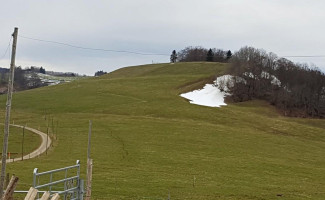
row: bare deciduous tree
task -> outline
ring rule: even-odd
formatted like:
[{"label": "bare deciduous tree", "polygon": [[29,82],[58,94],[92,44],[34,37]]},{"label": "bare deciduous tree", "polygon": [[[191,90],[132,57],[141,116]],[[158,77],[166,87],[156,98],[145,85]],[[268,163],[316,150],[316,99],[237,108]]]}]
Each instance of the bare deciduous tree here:
[{"label": "bare deciduous tree", "polygon": [[283,110],[285,115],[293,115],[319,117],[325,117],[325,74],[315,67],[310,67],[306,64],[296,64],[284,58],[278,58],[274,53],[268,53],[261,49],[257,49],[252,47],[243,47],[232,56],[229,71],[230,74],[234,75],[233,86],[229,88],[233,96],[233,101],[245,101],[255,98],[267,100],[272,104]]}]

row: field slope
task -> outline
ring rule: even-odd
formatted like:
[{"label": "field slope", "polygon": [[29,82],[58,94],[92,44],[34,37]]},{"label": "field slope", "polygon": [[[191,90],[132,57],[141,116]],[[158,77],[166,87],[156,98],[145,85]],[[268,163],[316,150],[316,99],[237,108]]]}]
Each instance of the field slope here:
[{"label": "field slope", "polygon": [[[83,177],[85,172],[88,126],[89,119],[93,121],[92,156],[94,160],[93,193],[94,199],[168,199],[168,194],[173,199],[325,199],[325,120],[286,118],[281,116],[273,107],[262,101],[254,101],[229,105],[221,108],[213,108],[189,104],[187,100],[180,97],[180,93],[199,88],[219,75],[223,74],[227,66],[223,64],[213,63],[178,63],[176,64],[159,64],[124,68],[101,77],[80,80],[65,84],[16,93],[14,97],[12,117],[16,124],[23,124],[46,131],[46,126],[54,121],[54,132],[57,138],[47,155],[20,163],[8,164],[8,171],[20,177],[20,189],[25,189],[32,184],[32,169],[37,166],[42,171],[74,164],[78,158],[83,164]],[[0,102],[4,114],[5,97],[1,95]]]}]

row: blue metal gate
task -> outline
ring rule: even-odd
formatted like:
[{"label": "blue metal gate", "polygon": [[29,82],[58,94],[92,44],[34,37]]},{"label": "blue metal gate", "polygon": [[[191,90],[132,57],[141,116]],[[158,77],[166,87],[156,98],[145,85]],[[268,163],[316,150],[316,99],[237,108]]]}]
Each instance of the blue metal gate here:
[{"label": "blue metal gate", "polygon": [[49,191],[52,194],[59,193],[62,199],[67,200],[83,200],[84,187],[84,183],[82,179],[80,179],[80,162],[78,159],[75,165],[57,169],[44,172],[38,172],[37,168],[34,169],[33,176],[33,187],[41,192]]}]

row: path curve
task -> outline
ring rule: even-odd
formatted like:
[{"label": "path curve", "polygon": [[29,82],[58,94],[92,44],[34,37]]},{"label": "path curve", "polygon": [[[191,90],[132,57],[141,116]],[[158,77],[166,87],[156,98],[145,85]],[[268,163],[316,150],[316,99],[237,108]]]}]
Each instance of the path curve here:
[{"label": "path curve", "polygon": [[[47,134],[44,133],[38,130],[28,127],[25,126],[25,129],[30,131],[34,133],[39,135],[41,138],[41,144],[37,149],[30,153],[24,156],[23,155],[23,160],[25,160],[37,157],[38,156],[43,153],[50,147],[51,143],[52,142],[50,137],[47,137]],[[7,163],[19,161],[23,161],[22,160],[21,156],[20,158],[11,159],[7,159],[6,161]],[[24,126],[11,124],[9,125],[12,126],[20,128],[24,128]]]}]

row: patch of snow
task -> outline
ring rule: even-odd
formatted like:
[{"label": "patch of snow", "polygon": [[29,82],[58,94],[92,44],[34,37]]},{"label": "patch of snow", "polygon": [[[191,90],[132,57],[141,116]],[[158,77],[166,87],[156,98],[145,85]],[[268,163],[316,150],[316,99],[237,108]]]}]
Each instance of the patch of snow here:
[{"label": "patch of snow", "polygon": [[219,90],[227,92],[229,91],[228,85],[230,87],[232,87],[234,86],[233,80],[234,76],[230,75],[222,75],[224,76],[217,77],[216,81],[214,82],[215,84],[219,89]]},{"label": "patch of snow", "polygon": [[261,78],[270,79],[270,73],[263,71],[261,73]]},{"label": "patch of snow", "polygon": [[41,73],[37,73],[38,76],[40,77],[44,76],[42,77],[46,77],[47,75],[47,77],[51,75]]},{"label": "patch of snow", "polygon": [[243,75],[248,77],[251,78],[255,78],[254,74],[251,72],[247,73],[249,72],[244,72]]},{"label": "patch of snow", "polygon": [[222,75],[224,76],[217,77],[216,82],[217,85],[218,83],[219,85],[220,81],[225,81],[226,82],[230,81],[233,77],[232,75]]},{"label": "patch of snow", "polygon": [[276,85],[280,87],[281,87],[281,82],[276,76],[272,75],[271,74],[272,81],[271,79],[271,84]]},{"label": "patch of snow", "polygon": [[275,76],[270,74],[270,73],[263,71],[262,70],[261,76],[262,78],[271,79],[271,83],[272,85],[276,85],[280,87],[281,85],[281,81]]},{"label": "patch of snow", "polygon": [[44,79],[44,82],[48,84],[49,86],[56,85],[60,84],[62,82],[55,80],[50,80]]},{"label": "patch of snow", "polygon": [[[238,83],[242,83],[246,84],[246,80],[243,78],[236,76],[228,75],[224,75],[217,78],[215,82],[214,80],[214,84],[206,84],[203,89],[195,90],[191,92],[186,93],[179,95],[182,97],[188,99],[191,104],[195,104],[204,106],[213,107],[218,107],[222,106],[227,105],[224,101],[225,96],[230,95],[228,92],[229,90],[228,86],[229,87],[233,87],[234,85],[234,80]],[[261,77],[271,80],[271,84],[279,86],[281,86],[281,82],[280,81],[276,76],[272,75],[267,72],[262,72]],[[251,78],[256,76],[251,73],[245,72],[244,75]]]},{"label": "patch of snow", "polygon": [[[262,70],[260,77],[261,78],[263,78],[271,80],[271,84],[274,85],[279,86],[280,88],[281,84],[281,81],[275,76],[270,74],[270,73],[263,71]],[[251,72],[247,73],[249,72],[244,72],[243,74],[244,76],[256,79],[257,78],[258,80],[258,77],[255,77]],[[244,79],[244,83],[246,84],[246,82]]]},{"label": "patch of snow", "polygon": [[245,83],[247,83],[245,79],[241,77],[230,75],[224,75],[217,78],[215,82],[216,86],[222,91],[229,92],[229,87],[234,87],[234,82],[239,83],[247,84]]},{"label": "patch of snow", "polygon": [[223,106],[228,104],[224,103],[224,99],[227,94],[226,92],[222,92],[215,84],[216,84],[218,83],[212,84],[206,84],[203,89],[198,90],[194,90],[194,91],[182,94],[180,96],[189,100],[190,100],[190,103],[204,106],[213,107],[218,107]]}]

